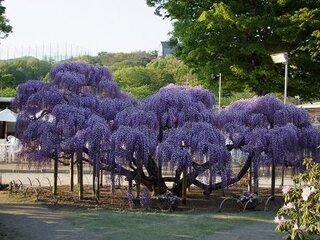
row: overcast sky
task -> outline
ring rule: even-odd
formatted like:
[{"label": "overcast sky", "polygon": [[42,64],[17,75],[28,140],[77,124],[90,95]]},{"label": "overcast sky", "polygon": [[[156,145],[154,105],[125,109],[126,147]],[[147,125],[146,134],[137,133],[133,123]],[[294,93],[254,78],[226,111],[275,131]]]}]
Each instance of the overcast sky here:
[{"label": "overcast sky", "polygon": [[73,45],[73,52],[77,48],[85,49],[92,54],[102,51],[113,52],[129,52],[139,50],[155,50],[159,48],[160,42],[168,39],[168,33],[173,29],[170,22],[154,15],[154,9],[147,6],[144,0],[6,0],[2,3],[6,8],[6,16],[10,21],[13,31],[7,39],[1,40],[1,48],[9,48],[11,55],[14,47],[15,54],[19,55],[18,51],[25,51],[36,48],[38,52],[42,46],[51,44],[52,48],[60,48],[60,52],[63,51],[63,46],[67,47]]}]

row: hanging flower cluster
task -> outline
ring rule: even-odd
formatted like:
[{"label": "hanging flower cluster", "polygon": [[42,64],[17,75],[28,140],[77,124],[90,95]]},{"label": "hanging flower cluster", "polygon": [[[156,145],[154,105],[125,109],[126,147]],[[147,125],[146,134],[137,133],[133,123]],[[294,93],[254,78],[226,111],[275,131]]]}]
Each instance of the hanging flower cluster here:
[{"label": "hanging flower cluster", "polygon": [[258,97],[248,100],[239,101],[232,104],[218,116],[217,126],[223,131],[232,142],[234,147],[246,152],[252,154],[255,165],[270,165],[273,161],[278,164],[282,164],[300,167],[302,162],[303,157],[311,156],[319,160],[319,152],[316,147],[320,145],[320,132],[311,125],[307,112],[292,105],[285,105],[275,98],[270,95]]}]

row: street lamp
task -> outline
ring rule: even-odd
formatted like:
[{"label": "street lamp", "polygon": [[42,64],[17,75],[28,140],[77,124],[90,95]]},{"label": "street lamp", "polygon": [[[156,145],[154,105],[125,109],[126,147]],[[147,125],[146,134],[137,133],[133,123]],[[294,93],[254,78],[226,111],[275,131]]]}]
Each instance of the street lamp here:
[{"label": "street lamp", "polygon": [[212,80],[220,79],[219,80],[219,86],[218,101],[218,112],[222,111],[221,110],[221,92],[222,94],[221,85],[221,73],[218,74],[220,75],[216,75],[212,74],[211,76]]},{"label": "street lamp", "polygon": [[287,100],[287,92],[288,74],[288,61],[289,59],[288,54],[287,52],[283,52],[281,53],[271,54],[271,57],[274,63],[281,63],[285,64],[285,77],[284,94],[284,104],[286,104]]}]

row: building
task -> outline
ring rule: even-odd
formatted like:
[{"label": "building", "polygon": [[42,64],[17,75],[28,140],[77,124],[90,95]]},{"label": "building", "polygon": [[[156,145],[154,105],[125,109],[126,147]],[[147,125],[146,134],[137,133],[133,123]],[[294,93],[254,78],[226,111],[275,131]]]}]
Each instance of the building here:
[{"label": "building", "polygon": [[[0,121],[0,139],[2,139],[6,138],[7,135],[14,135],[15,133],[15,124],[14,122],[10,122],[6,123],[2,121]],[[15,97],[0,97],[0,111],[6,109],[6,108],[10,109],[11,108],[11,104],[14,98]]]},{"label": "building", "polygon": [[158,57],[163,58],[164,58],[172,54],[173,49],[170,46],[168,41],[164,41],[162,42],[161,42],[159,51],[158,52]]},{"label": "building", "polygon": [[314,102],[316,103],[311,103],[299,105],[297,107],[303,108],[303,109],[307,110],[310,116],[312,123],[319,128],[320,128],[320,102]]},{"label": "building", "polygon": [[4,109],[12,107],[11,106],[11,104],[14,98],[15,97],[0,97],[0,109]]}]

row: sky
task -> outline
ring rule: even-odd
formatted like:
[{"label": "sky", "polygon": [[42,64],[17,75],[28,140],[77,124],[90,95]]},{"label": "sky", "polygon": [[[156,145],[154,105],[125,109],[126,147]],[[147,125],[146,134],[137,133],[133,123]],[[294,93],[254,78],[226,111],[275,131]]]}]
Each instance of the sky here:
[{"label": "sky", "polygon": [[65,51],[69,52],[88,53],[92,55],[102,51],[111,52],[129,52],[141,50],[149,51],[158,50],[161,42],[170,39],[168,34],[172,29],[171,23],[154,14],[154,9],[147,6],[145,0],[6,0],[2,3],[6,8],[6,16],[10,20],[10,24],[13,28],[13,32],[5,39],[1,41],[2,58],[7,54],[15,57],[22,54],[39,54],[43,51],[60,54]]}]

